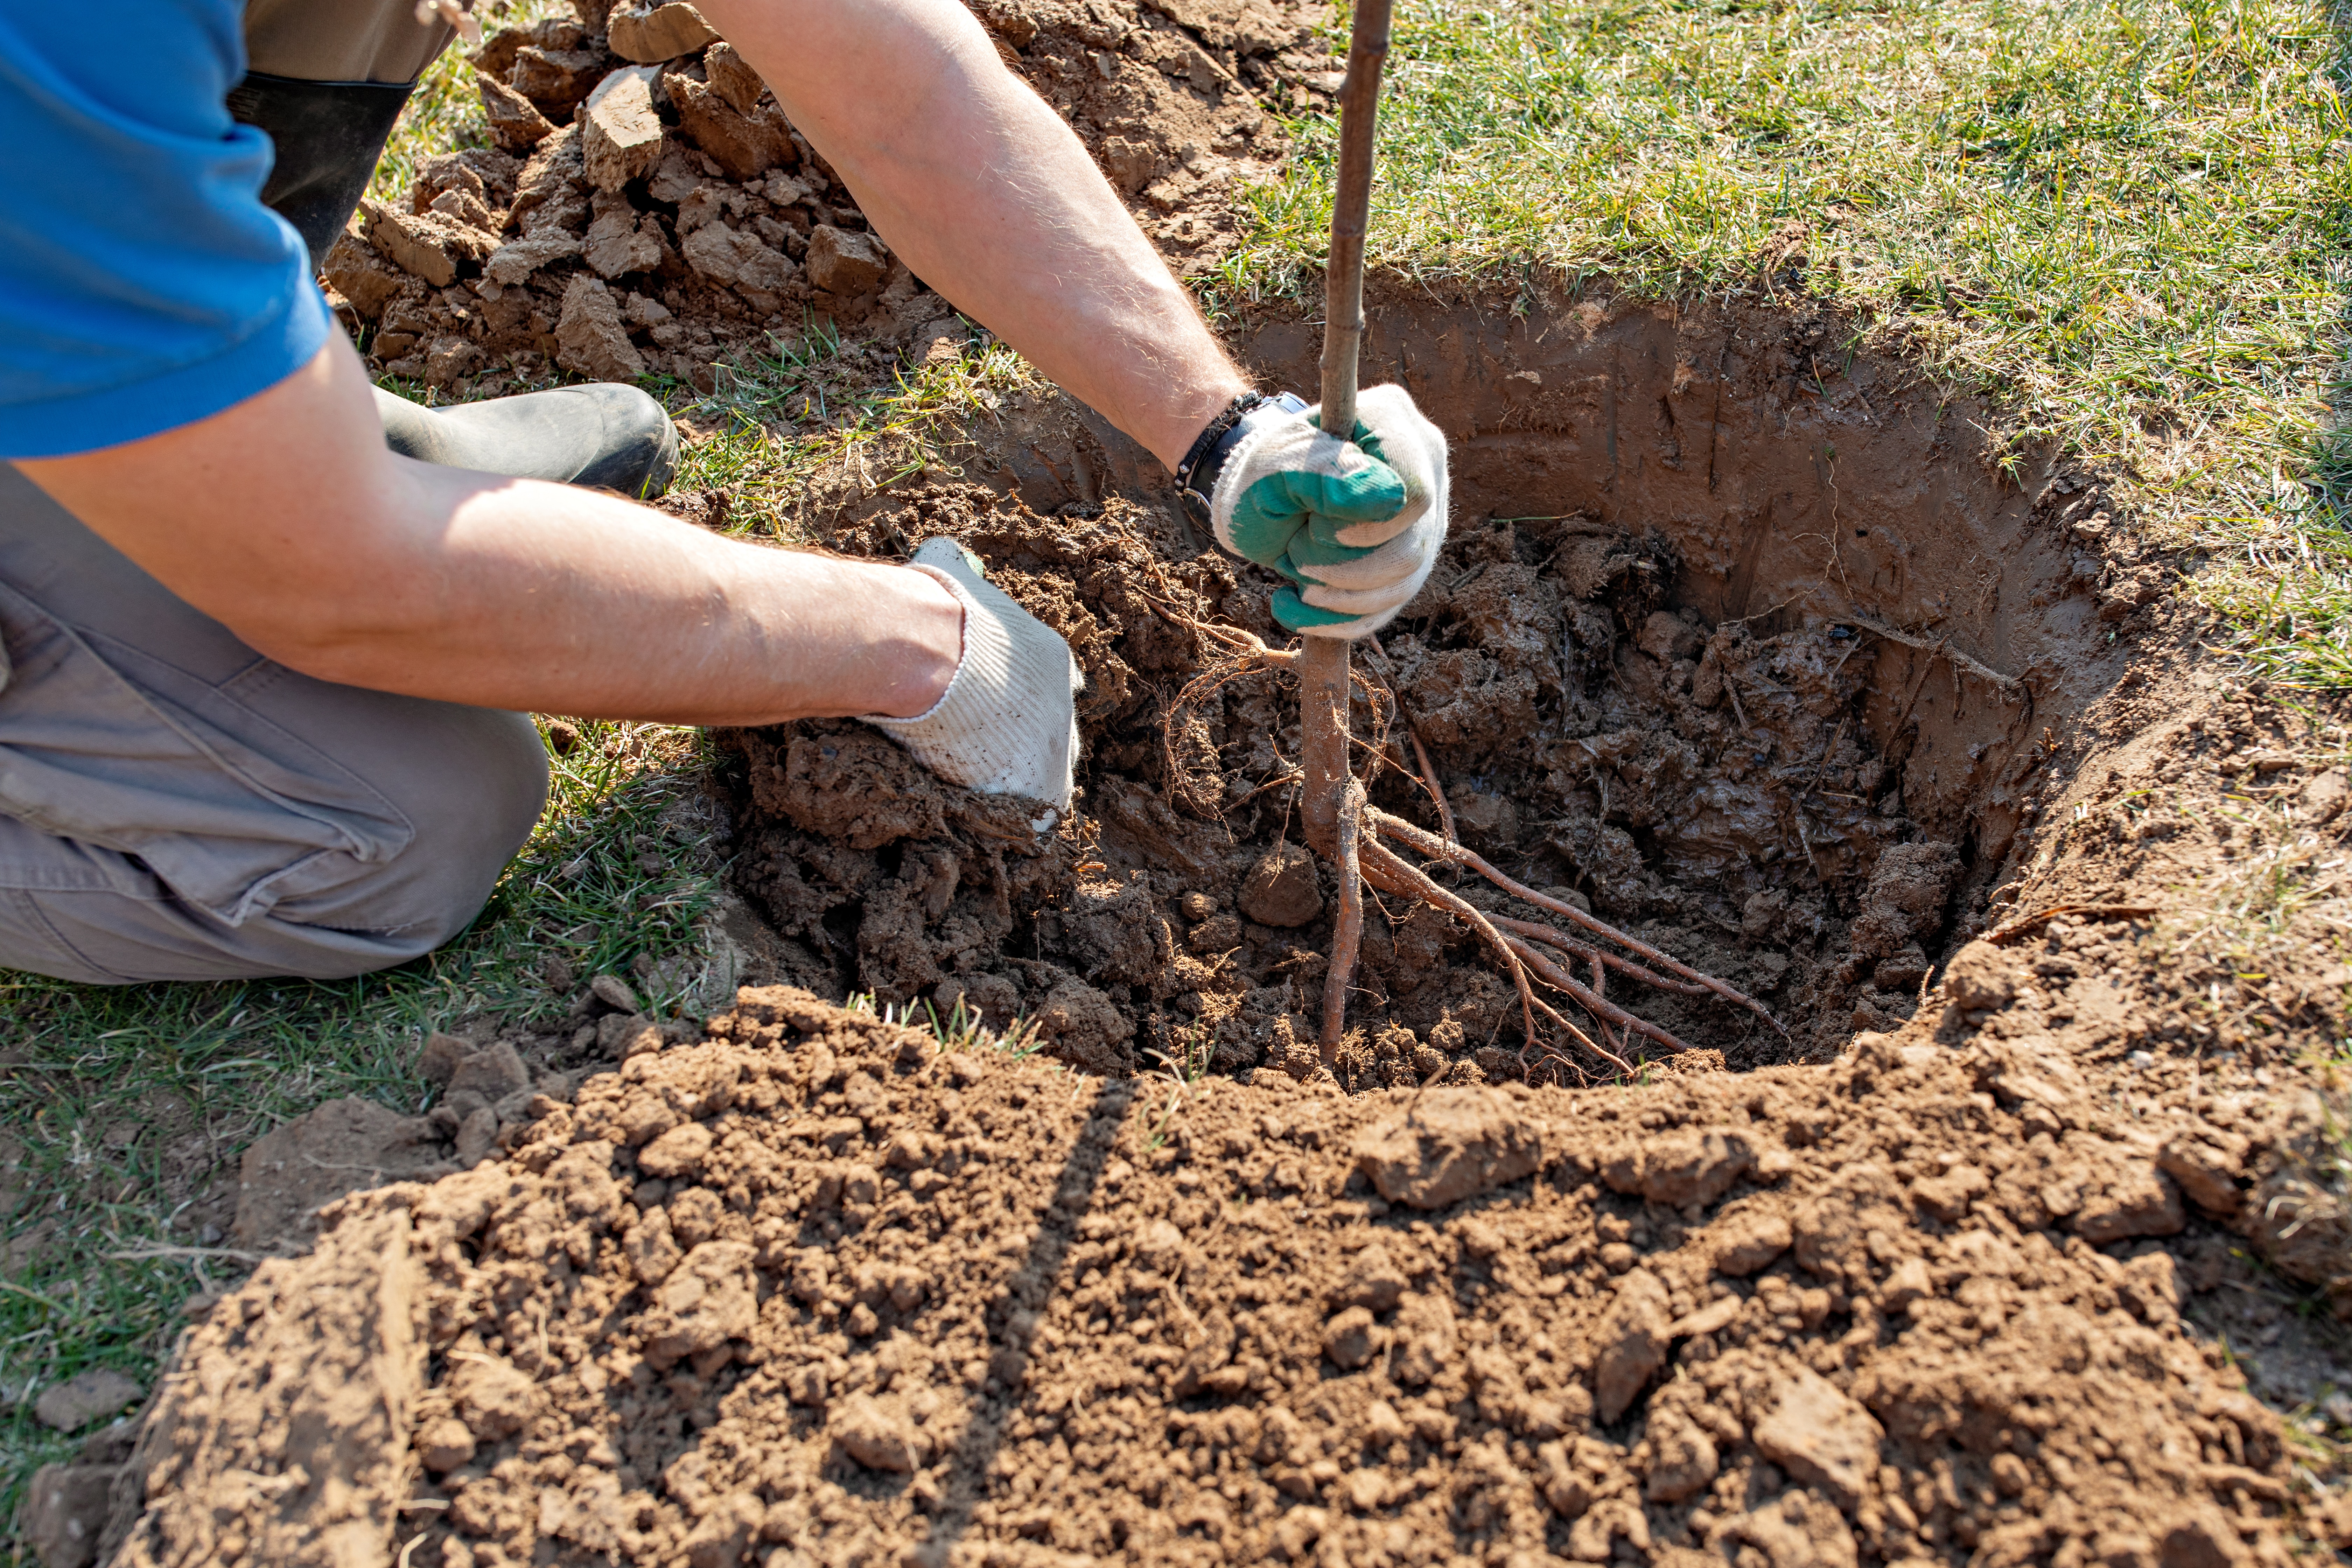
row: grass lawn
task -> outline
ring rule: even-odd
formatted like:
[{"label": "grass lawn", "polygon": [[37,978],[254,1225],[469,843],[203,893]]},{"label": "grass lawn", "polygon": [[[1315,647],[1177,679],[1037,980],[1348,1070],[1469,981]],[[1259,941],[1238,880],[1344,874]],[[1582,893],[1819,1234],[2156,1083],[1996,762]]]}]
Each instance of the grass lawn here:
[{"label": "grass lawn", "polygon": [[[1375,263],[1424,275],[1601,279],[1637,294],[1683,298],[1748,285],[1762,261],[1802,253],[1801,289],[1849,310],[1863,339],[1906,347],[1960,389],[1991,394],[2017,447],[2055,442],[2114,474],[2142,530],[2177,548],[2246,668],[2288,686],[2352,686],[2352,437],[2337,426],[2352,398],[2342,356],[2352,295],[2352,11],[2305,0],[2012,4],[2008,0],[1498,5],[1408,0],[1399,15],[1372,238]],[[421,1031],[479,1012],[549,1014],[568,999],[555,979],[685,952],[717,887],[709,873],[641,869],[659,814],[699,763],[692,736],[645,727],[593,726],[565,759],[544,825],[471,933],[428,961],[360,982],[85,989],[0,974],[0,1506],[11,1510],[31,1468],[73,1447],[32,1420],[30,1394],[92,1363],[150,1378],[186,1295],[238,1269],[173,1217],[205,1170],[277,1121],[342,1093],[413,1108],[423,1089],[409,1068]],[[904,461],[927,427],[1033,380],[1014,355],[992,348],[897,383],[862,351],[814,337],[744,370],[717,399],[662,389],[709,437],[689,448],[679,485],[729,488],[744,531],[788,537],[794,479],[850,442]],[[1333,125],[1318,116],[1292,122],[1299,156],[1249,200],[1255,227],[1202,285],[1210,310],[1312,291],[1328,206]],[[432,69],[378,176],[378,195],[397,195],[420,158],[479,132],[467,67],[453,55]]]}]

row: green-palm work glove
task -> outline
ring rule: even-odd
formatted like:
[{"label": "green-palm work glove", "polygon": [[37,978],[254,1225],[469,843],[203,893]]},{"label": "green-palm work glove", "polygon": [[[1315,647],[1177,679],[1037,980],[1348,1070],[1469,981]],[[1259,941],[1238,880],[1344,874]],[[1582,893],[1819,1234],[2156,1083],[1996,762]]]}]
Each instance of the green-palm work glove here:
[{"label": "green-palm work glove", "polygon": [[1354,441],[1340,441],[1320,431],[1314,408],[1299,414],[1268,406],[1247,416],[1210,494],[1212,521],[1219,542],[1247,559],[1279,572],[1297,585],[1277,590],[1271,608],[1280,625],[1303,635],[1356,638],[1376,631],[1411,600],[1426,580],[1445,537],[1448,482],[1444,437],[1400,385],[1381,385],[1360,393]]}]

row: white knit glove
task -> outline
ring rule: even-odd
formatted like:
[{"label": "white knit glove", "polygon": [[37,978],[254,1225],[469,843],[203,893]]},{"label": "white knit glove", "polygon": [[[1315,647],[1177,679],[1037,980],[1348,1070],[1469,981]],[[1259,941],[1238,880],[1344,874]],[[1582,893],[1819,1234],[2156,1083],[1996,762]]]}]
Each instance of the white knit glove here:
[{"label": "white knit glove", "polygon": [[1391,384],[1360,392],[1353,441],[1341,441],[1319,430],[1315,407],[1296,414],[1265,407],[1244,417],[1242,437],[1226,458],[1209,499],[1213,527],[1221,544],[1292,580],[1273,596],[1271,614],[1281,626],[1301,635],[1356,638],[1379,629],[1415,595],[1425,582],[1446,536],[1448,500],[1447,451],[1444,434],[1420,412],[1404,388]]},{"label": "white knit glove", "polygon": [[945,692],[930,710],[910,720],[869,714],[862,720],[885,731],[940,777],[982,794],[1017,795],[1043,802],[1051,808],[1031,825],[1044,834],[1068,812],[1074,793],[1074,767],[1080,742],[1073,700],[1085,680],[1066,641],[986,580],[982,562],[950,538],[924,542],[908,563],[938,580],[964,607],[962,658]]}]

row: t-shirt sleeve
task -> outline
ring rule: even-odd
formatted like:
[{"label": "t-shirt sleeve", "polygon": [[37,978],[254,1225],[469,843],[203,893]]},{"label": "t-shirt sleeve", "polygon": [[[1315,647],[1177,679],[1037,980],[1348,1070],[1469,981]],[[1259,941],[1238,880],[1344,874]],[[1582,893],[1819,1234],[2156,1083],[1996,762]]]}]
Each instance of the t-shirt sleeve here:
[{"label": "t-shirt sleeve", "polygon": [[271,386],[308,363],[335,328],[298,234],[258,199],[273,154],[265,133],[232,121],[224,100],[244,71],[237,0],[131,0],[93,12],[65,4],[21,5],[0,9],[0,458],[62,457],[128,442],[205,417]]}]

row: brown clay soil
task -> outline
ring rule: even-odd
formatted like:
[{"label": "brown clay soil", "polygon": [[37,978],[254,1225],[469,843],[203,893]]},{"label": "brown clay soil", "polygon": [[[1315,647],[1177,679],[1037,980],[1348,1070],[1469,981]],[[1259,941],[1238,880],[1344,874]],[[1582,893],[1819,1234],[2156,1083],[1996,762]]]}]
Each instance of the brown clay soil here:
[{"label": "brown clay soil", "polygon": [[[589,5],[581,20],[559,18],[493,34],[472,58],[497,144],[438,155],[420,168],[404,209],[368,203],[332,250],[323,270],[377,374],[410,377],[453,396],[481,395],[569,371],[595,380],[667,376],[709,393],[730,360],[835,333],[860,356],[961,349],[970,329],[873,235],[849,191],[792,126],[753,71],[722,43],[638,66],[613,50],[628,34],[591,29],[604,7]],[[1187,274],[1211,266],[1238,237],[1229,193],[1278,164],[1287,147],[1265,103],[1297,110],[1328,103],[1333,63],[1313,30],[1330,15],[1318,0],[992,0],[972,5],[1003,55],[1077,131],[1172,265]],[[601,135],[593,129],[599,90],[625,71],[648,79],[641,103],[609,108]]]},{"label": "brown clay soil", "polygon": [[[2335,1523],[2299,1518],[2277,1424],[2214,1342],[2183,1327],[2183,1297],[2229,1268],[2227,1236],[2191,1213],[2255,1206],[2292,1136],[2291,1119],[2179,1086],[2131,1092],[2052,1045],[1965,1030],[1871,1037],[1832,1066],[1704,1073],[1647,1088],[1443,1087],[1346,1095],[1269,1071],[1171,1092],[1166,1081],[1079,1075],[999,1051],[942,1052],[934,1037],[782,987],[751,991],[691,1047],[640,1036],[638,1054],[509,1135],[510,1153],[432,1184],[383,1187],[331,1207],[310,1255],[268,1264],[192,1332],[114,1495],[121,1563],[2282,1563],[2286,1540]],[[1973,996],[2028,972],[1985,949],[1969,967]]]},{"label": "brown clay soil", "polygon": [[[1992,447],[1999,418],[1888,354],[1828,355],[1852,333],[1768,275],[1744,298],[1682,309],[1586,293],[1375,285],[1367,363],[1404,383],[1454,440],[1454,536],[1430,588],[1360,660],[1378,695],[1355,713],[1376,805],[1436,831],[1415,738],[1462,839],[1513,875],[1759,997],[1780,1027],[1711,998],[1612,980],[1608,994],[1674,1037],[1620,1041],[1634,1077],[1520,1019],[1472,930],[1433,910],[1373,904],[1341,1054],[1325,1072],[1310,1042],[1331,925],[1329,875],[1297,850],[1296,697],[1276,674],[1192,685],[1219,658],[1203,625],[1273,633],[1265,582],[1189,533],[1150,458],[1066,399],[1022,399],[878,491],[861,468],[814,487],[800,521],[821,544],[886,556],[946,532],[1073,643],[1087,679],[1078,812],[1040,842],[1018,805],[944,790],[872,731],[830,722],[726,733],[708,809],[746,903],[729,928],[754,987],[715,1020],[653,1019],[604,976],[560,1037],[476,1025],[427,1045],[431,1117],[341,1101],[248,1153],[237,1244],[297,1249],[198,1313],[127,1464],[112,1450],[77,1470],[124,1563],[446,1565],[1155,1563],[2197,1565],[2326,1560],[2352,1539],[2343,1474],[2289,1413],[2347,1381],[2339,1314],[2352,1316],[2344,1084],[2323,1064],[2345,1028],[2342,722],[2235,686],[2095,474]],[[551,129],[537,164],[470,153],[426,172],[416,223],[340,252],[378,356],[459,390],[594,363],[580,342],[708,386],[727,352],[819,308],[880,339],[947,312],[883,258],[804,149],[752,179],[712,172],[682,110],[731,82],[755,131],[772,107],[709,53],[661,73],[659,176],[597,195]],[[1322,68],[1290,13],[1089,5],[983,13],[1172,246],[1219,244],[1222,184],[1280,152],[1227,79],[1291,93]],[[967,1048],[818,1000],[850,995],[1028,1026],[1026,1054]],[[791,263],[768,300],[682,260],[695,231],[721,222]],[[1312,386],[1317,328],[1271,308],[1232,333],[1269,383]],[[616,64],[570,36],[490,45],[517,89]],[[413,229],[449,242],[445,286],[386,256]],[[479,288],[500,245],[543,240],[520,282]],[[1535,915],[1464,872],[1439,880],[1490,914]],[[819,263],[866,257],[866,295],[817,289]],[[602,271],[597,246],[655,250],[640,273]]]}]

